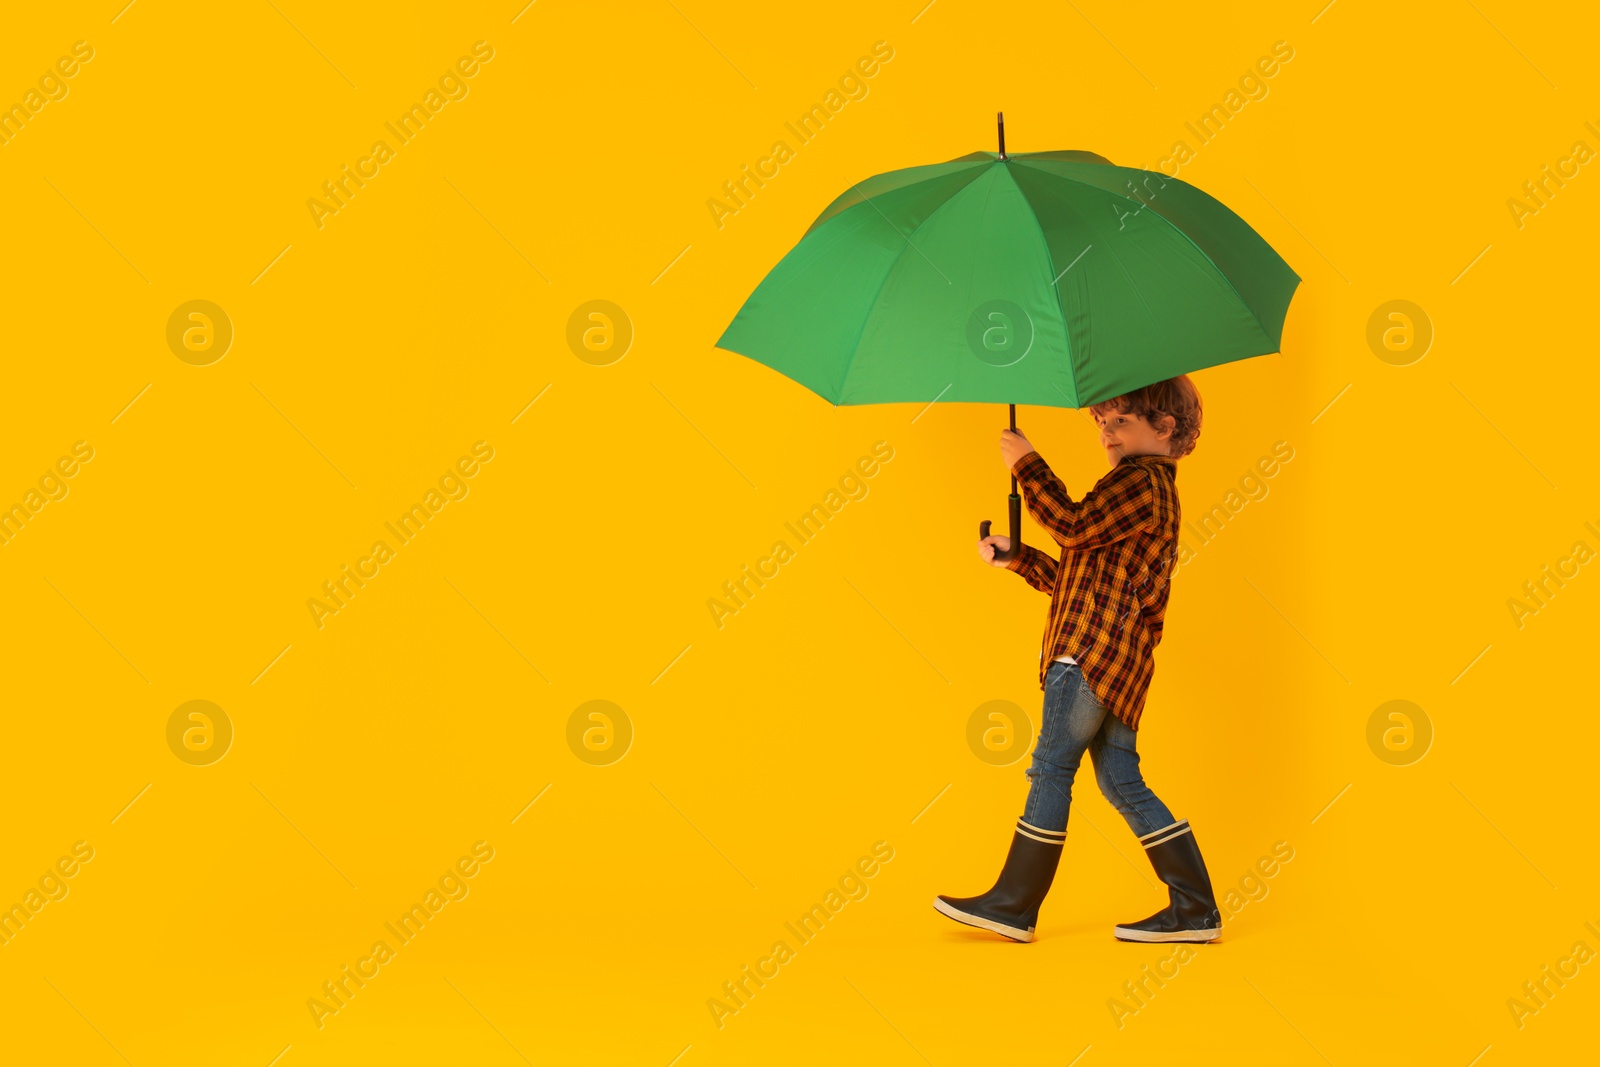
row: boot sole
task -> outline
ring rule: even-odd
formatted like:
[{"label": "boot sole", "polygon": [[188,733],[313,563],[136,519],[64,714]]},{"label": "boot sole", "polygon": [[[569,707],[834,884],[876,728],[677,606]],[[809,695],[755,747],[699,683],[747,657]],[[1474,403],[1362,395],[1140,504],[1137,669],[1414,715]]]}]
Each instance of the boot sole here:
[{"label": "boot sole", "polygon": [[989,931],[1019,942],[1028,943],[1034,940],[1033,931],[1013,927],[979,916],[963,912],[936,897],[933,903],[936,910],[950,918],[960,923]]},{"label": "boot sole", "polygon": [[1201,943],[1213,941],[1220,936],[1221,928],[1201,930],[1159,931],[1144,931],[1119,926],[1114,929],[1114,935],[1118,940],[1151,943],[1183,942],[1190,943]]}]

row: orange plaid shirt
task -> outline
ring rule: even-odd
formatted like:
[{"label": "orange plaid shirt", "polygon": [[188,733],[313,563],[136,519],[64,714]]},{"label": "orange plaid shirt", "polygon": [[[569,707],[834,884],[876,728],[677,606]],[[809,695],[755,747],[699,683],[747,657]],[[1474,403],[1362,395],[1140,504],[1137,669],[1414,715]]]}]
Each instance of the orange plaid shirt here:
[{"label": "orange plaid shirt", "polygon": [[1175,482],[1177,459],[1163,455],[1124,456],[1076,503],[1037,451],[1019,458],[1013,469],[1029,513],[1061,546],[1061,561],[1028,544],[1006,565],[1036,589],[1052,594],[1041,654],[1040,687],[1057,656],[1072,655],[1101,705],[1132,729],[1137,729],[1154,669],[1153,651],[1161,639],[1172,572],[1176,566],[1180,508]]}]

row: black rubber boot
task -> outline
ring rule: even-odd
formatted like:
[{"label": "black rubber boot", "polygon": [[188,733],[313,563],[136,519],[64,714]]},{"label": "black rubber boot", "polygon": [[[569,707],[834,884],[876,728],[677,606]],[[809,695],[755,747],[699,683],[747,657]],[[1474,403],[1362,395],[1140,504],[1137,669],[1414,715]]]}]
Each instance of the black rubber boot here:
[{"label": "black rubber boot", "polygon": [[1059,864],[1066,831],[1050,831],[1031,826],[1019,818],[1004,866],[994,886],[983,895],[961,898],[939,895],[933,903],[937,911],[959,922],[993,932],[1019,942],[1033,941],[1040,905],[1048,892]]},{"label": "black rubber boot", "polygon": [[1221,918],[1205,863],[1186,818],[1140,838],[1155,871],[1169,889],[1169,905],[1145,920],[1115,926],[1114,934],[1119,940],[1147,942],[1202,942],[1215,940],[1221,933]]}]

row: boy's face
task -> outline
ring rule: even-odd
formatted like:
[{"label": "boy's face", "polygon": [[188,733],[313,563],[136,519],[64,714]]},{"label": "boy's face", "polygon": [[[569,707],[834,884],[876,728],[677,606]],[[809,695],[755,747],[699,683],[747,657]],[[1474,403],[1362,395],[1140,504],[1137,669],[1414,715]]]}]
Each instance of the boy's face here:
[{"label": "boy's face", "polygon": [[[1115,467],[1125,455],[1169,454],[1170,425],[1158,432],[1143,416],[1126,412],[1106,411],[1094,417],[1100,431],[1101,444],[1105,449],[1109,465]],[[1163,424],[1171,424],[1171,415],[1162,417]]]}]

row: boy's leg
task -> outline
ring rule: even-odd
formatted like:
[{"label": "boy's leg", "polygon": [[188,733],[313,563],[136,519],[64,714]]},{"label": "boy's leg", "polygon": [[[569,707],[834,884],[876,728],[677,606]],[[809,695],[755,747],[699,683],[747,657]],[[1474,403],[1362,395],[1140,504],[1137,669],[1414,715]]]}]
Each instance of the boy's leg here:
[{"label": "boy's leg", "polygon": [[1109,714],[1089,748],[1102,792],[1136,832],[1156,873],[1169,888],[1169,906],[1141,921],[1118,924],[1113,933],[1120,940],[1150,942],[1194,942],[1214,940],[1221,932],[1221,919],[1205,864],[1187,819],[1177,820],[1141,778],[1135,732]]},{"label": "boy's leg", "polygon": [[1113,715],[1107,714],[1099,731],[1090,743],[1089,749],[1099,785],[1104,796],[1124,818],[1134,833],[1142,839],[1176,821],[1168,808],[1143,780],[1136,745],[1137,734]]},{"label": "boy's leg", "polygon": [[1032,783],[1024,814],[1015,827],[1006,861],[992,889],[974,897],[937,896],[934,908],[956,921],[997,933],[1017,941],[1033,941],[1040,906],[1054,878],[1063,849],[1072,781],[1088,742],[1098,730],[1103,713],[1075,664],[1056,663],[1047,672],[1043,719],[1032,766],[1027,773]]},{"label": "boy's leg", "polygon": [[1031,764],[1026,773],[1031,783],[1021,820],[1028,826],[1058,835],[1067,829],[1073,783],[1084,754],[1101,730],[1103,720],[1116,720],[1101,707],[1077,664],[1055,663],[1047,674],[1042,721]]}]

